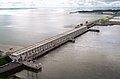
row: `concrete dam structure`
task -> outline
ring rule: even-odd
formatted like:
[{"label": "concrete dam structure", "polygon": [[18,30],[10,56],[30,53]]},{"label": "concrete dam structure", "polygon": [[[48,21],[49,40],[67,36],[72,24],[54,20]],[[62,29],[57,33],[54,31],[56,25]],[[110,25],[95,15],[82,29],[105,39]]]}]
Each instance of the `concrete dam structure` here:
[{"label": "concrete dam structure", "polygon": [[55,36],[39,42],[35,44],[29,46],[13,52],[10,56],[15,62],[20,62],[28,60],[33,59],[42,55],[43,54],[44,54],[49,51],[52,50],[57,47],[67,42],[73,42],[75,41],[75,37],[76,37],[83,34],[88,31],[90,27],[94,26],[94,22],[90,23],[89,23],[85,26],[80,26],[79,28],[75,28],[66,32],[65,32],[61,34],[59,34]]}]

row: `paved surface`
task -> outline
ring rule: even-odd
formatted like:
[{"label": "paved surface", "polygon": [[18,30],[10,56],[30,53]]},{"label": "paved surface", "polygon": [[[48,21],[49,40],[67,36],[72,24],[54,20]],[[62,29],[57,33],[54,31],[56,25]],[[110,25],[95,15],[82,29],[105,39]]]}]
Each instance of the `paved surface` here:
[{"label": "paved surface", "polygon": [[2,67],[0,67],[0,74],[1,74],[8,71],[12,70],[20,66],[22,66],[22,64],[15,62],[11,62],[7,65]]}]

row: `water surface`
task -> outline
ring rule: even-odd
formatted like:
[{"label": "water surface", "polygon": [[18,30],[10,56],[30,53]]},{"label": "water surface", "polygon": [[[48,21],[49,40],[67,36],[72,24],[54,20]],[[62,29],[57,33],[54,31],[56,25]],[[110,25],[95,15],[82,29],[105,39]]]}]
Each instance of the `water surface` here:
[{"label": "water surface", "polygon": [[69,14],[69,11],[61,9],[47,9],[41,8],[41,9],[23,10],[1,10],[0,13],[0,50],[8,50],[8,48],[14,48],[14,50],[21,49],[19,48],[25,47],[32,44],[42,40],[58,34],[73,28],[75,28],[73,27],[80,23],[84,23],[86,20],[91,21],[92,21],[105,16],[106,15],[90,14]]},{"label": "water surface", "polygon": [[[35,73],[27,75],[28,74],[26,70],[16,74],[19,76],[26,79],[120,79],[120,60],[120,36],[119,38],[120,32],[120,26],[114,25],[116,26],[109,26],[105,27],[101,26],[95,27],[94,28],[100,29],[100,33],[92,32],[88,32],[80,37],[77,38],[75,43],[68,43],[55,50],[50,52],[37,60],[36,63],[42,63],[42,71],[38,73],[37,74],[37,78]],[[79,23],[83,23],[87,20],[92,21],[103,17],[107,15],[91,14],[69,14],[68,12],[60,10],[49,10],[39,9],[41,10],[20,11],[22,10],[16,11],[5,11],[5,13],[2,11],[0,15],[0,49],[5,50],[9,48],[9,47],[13,47],[14,49],[18,49],[34,43],[47,38],[71,29],[74,28],[75,25]]]},{"label": "water surface", "polygon": [[[77,38],[75,43],[68,43],[55,50],[50,52],[46,55],[37,60],[37,63],[42,63],[43,67],[42,66],[42,71],[38,73],[38,79],[119,79],[120,77],[120,55],[120,36],[119,38],[120,30],[120,26],[115,26],[108,26],[104,27],[99,25],[100,33],[92,32],[88,32],[80,37]],[[23,71],[17,74],[18,75],[24,78],[29,79],[37,79],[34,72],[33,75],[34,75],[32,78],[32,73],[29,73],[29,77],[27,74],[27,71]],[[97,28],[99,27],[94,27]]]}]

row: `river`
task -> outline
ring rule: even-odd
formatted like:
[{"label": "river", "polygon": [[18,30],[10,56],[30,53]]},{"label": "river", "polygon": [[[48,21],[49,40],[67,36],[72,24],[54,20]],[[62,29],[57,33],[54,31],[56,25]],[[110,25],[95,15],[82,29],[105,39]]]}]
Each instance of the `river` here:
[{"label": "river", "polygon": [[[101,26],[93,27],[99,29],[100,29],[100,33],[92,32],[88,32],[83,35],[80,37],[76,38],[76,42],[74,43],[68,43],[50,52],[37,60],[36,63],[42,63],[42,68],[41,72],[37,73],[37,78],[35,73],[29,73],[25,70],[16,74],[17,75],[23,78],[28,79],[120,79],[120,60],[119,62],[120,56],[120,50],[119,52],[120,44],[120,36],[119,38],[120,32],[120,27],[119,25],[115,25],[113,26]],[[67,12],[46,10],[42,9],[42,10],[43,11],[39,10],[20,12],[21,11],[17,12],[12,11],[8,13],[5,15],[0,14],[2,18],[0,20],[3,24],[0,25],[0,38],[1,36],[0,43],[0,48],[4,50],[5,50],[9,47],[14,47],[17,49],[31,44],[55,35],[57,34],[68,30],[74,28],[75,25],[79,23],[83,23],[87,20],[92,21],[103,17],[107,15],[93,14],[70,14]]]},{"label": "river", "polygon": [[0,50],[2,50],[6,51],[10,48],[14,48],[14,50],[16,50],[32,44],[47,38],[58,34],[73,28],[78,24],[81,23],[85,23],[85,21],[92,21],[97,19],[100,18],[104,17],[106,15],[94,14],[69,14],[69,12],[68,10],[60,9],[54,9],[40,8],[40,9],[16,10],[1,10],[0,13]]}]

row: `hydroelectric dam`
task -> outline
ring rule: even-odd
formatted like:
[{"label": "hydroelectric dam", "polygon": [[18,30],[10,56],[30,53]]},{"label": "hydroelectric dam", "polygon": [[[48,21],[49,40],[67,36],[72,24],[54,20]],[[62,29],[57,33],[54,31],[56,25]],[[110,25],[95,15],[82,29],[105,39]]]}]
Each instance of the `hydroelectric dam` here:
[{"label": "hydroelectric dam", "polygon": [[39,42],[35,44],[29,46],[18,50],[13,52],[12,53],[10,56],[13,60],[13,61],[17,62],[28,61],[26,60],[31,60],[40,56],[51,50],[52,50],[61,45],[68,42],[75,42],[75,38],[89,31],[90,30],[89,28],[95,25],[95,22],[90,22],[92,23],[88,23],[83,26],[78,27],[63,33],[59,34],[55,36]]}]

